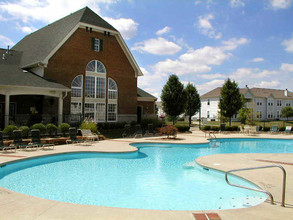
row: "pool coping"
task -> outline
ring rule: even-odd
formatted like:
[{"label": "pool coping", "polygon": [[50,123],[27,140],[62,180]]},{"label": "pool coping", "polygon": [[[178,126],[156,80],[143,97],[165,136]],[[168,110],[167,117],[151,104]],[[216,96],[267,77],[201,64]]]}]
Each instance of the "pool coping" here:
[{"label": "pool coping", "polygon": [[[11,219],[45,219],[49,218],[74,219],[78,219],[81,217],[93,219],[99,216],[108,219],[138,219],[168,219],[194,219],[192,213],[199,213],[203,212],[199,210],[191,211],[177,211],[155,210],[116,208],[99,206],[83,205],[69,203],[65,203],[56,201],[43,199],[18,193],[0,187],[0,200],[7,199],[12,202],[6,203],[0,202],[1,211],[7,209],[7,206],[14,206],[13,212],[4,212],[0,213],[0,217],[8,217]],[[260,217],[264,216],[263,212],[271,214],[271,218],[265,218],[268,219],[275,219],[276,215],[272,210],[280,209],[277,207],[271,207],[271,205],[266,203],[261,204],[250,208],[223,210],[213,210],[211,211],[216,212],[224,219],[231,219],[230,217],[237,214],[237,219],[245,219],[249,216]],[[192,137],[192,142],[184,143],[179,141],[173,142],[165,142],[160,140],[156,141],[152,140],[151,141],[146,138],[142,141],[141,139],[131,139],[121,142],[119,140],[115,140],[116,144],[118,142],[124,146],[126,150],[117,152],[112,151],[107,153],[114,153],[135,152],[134,147],[126,147],[131,143],[155,143],[200,144],[209,143],[206,138],[202,138],[199,142],[194,143]],[[224,168],[219,169],[213,165],[213,157],[218,156],[220,161],[222,156],[226,161],[228,156],[235,160],[234,154],[226,155],[217,154],[221,156],[214,155],[196,158],[196,161],[199,165],[222,172],[226,172]],[[95,150],[85,151],[83,148],[81,152],[89,152],[106,153],[106,151]],[[24,199],[29,205],[29,210],[25,209],[21,203]],[[256,182],[248,180],[247,176],[242,174],[238,176],[259,186]],[[1,164],[15,161],[19,159],[11,158],[3,163],[0,157],[0,162]],[[275,134],[271,139],[293,139],[293,137],[285,137],[277,138]],[[66,146],[64,153],[72,153]],[[183,137],[192,136],[192,134],[182,135]],[[283,219],[286,219],[287,213],[285,211]],[[246,136],[240,135],[240,137],[233,137],[236,138],[243,138]],[[58,209],[61,213],[53,214]],[[62,206],[66,212],[59,210]],[[32,156],[20,159],[31,159]],[[251,136],[245,137],[249,139],[255,138]],[[277,212],[277,216],[280,217],[280,212]],[[106,141],[104,146],[110,143]],[[228,137],[225,133],[226,138],[234,138],[232,137]],[[199,133],[197,135],[203,135],[203,133]],[[261,154],[256,154],[258,158]],[[235,162],[240,162],[237,158]],[[73,149],[77,146],[72,145]],[[48,156],[48,154],[44,154],[43,156]],[[256,162],[260,164],[265,162]],[[77,152],[76,148],[73,152]],[[56,155],[60,153],[52,153]],[[255,154],[250,154],[248,157],[250,156]],[[293,211],[290,210],[292,215]],[[290,157],[293,157],[291,153]],[[102,142],[96,144],[101,144]],[[47,153],[51,151],[46,151]],[[264,211],[259,211],[260,209]]]}]

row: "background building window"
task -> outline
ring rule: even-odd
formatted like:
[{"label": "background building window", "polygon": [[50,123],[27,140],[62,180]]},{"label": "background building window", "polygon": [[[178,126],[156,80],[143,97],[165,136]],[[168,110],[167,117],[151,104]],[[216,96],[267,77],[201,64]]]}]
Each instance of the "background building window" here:
[{"label": "background building window", "polygon": [[111,99],[117,99],[118,97],[118,88],[116,83],[113,79],[109,78],[108,81],[108,98]]},{"label": "background building window", "polygon": [[71,102],[71,114],[81,114],[82,112],[82,107],[81,102]]},{"label": "background building window", "polygon": [[117,104],[108,104],[108,120],[109,122],[113,122],[117,121]]},{"label": "background building window", "polygon": [[71,87],[71,97],[82,97],[82,91],[83,83],[83,79],[82,75],[77,75],[79,76],[76,76],[72,82]]},{"label": "background building window", "polygon": [[210,118],[210,113],[211,112],[207,111],[207,118]]},{"label": "background building window", "polygon": [[207,103],[207,105],[210,105],[210,100],[208,98]]}]

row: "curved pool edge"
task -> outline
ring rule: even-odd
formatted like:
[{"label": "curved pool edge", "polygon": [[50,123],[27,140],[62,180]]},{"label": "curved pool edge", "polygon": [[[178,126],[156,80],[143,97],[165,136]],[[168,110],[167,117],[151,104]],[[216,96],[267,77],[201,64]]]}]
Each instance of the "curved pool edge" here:
[{"label": "curved pool edge", "polygon": [[[201,211],[171,211],[151,210],[137,209],[117,208],[98,206],[74,204],[70,203],[60,202],[34,197],[8,190],[0,187],[0,195],[1,217],[8,219],[9,218],[20,219],[20,216],[26,216],[32,218],[41,218],[45,219],[54,218],[70,219],[75,218],[92,218],[123,219],[131,217],[135,219],[170,219],[170,215],[174,219],[195,219],[192,215],[193,212],[202,213]],[[261,203],[261,204],[253,207],[242,209],[220,210],[217,211],[222,219],[230,219],[237,215],[237,219],[247,219],[247,216],[257,219],[265,218],[266,219],[276,219],[276,217],[284,219],[288,216],[292,214],[292,210],[283,208],[278,205],[272,206],[266,203]],[[287,196],[288,203],[293,200],[293,189],[288,189]],[[284,155],[287,156],[285,153],[281,155],[271,155],[271,159],[277,160],[280,159],[284,159]],[[261,159],[261,154],[250,154],[246,156],[255,159],[254,155]],[[235,164],[239,164],[239,160],[233,156],[230,160]],[[293,174],[293,167],[286,168],[287,172]],[[18,159],[13,158],[8,158],[10,162]],[[213,158],[218,155],[211,155],[209,159]],[[215,162],[210,160],[209,164],[213,164]],[[2,159],[0,156],[0,162],[3,163]],[[135,141],[128,141],[131,143],[135,143]],[[129,145],[129,143],[124,143],[124,145]],[[68,148],[66,147],[66,152],[68,152]],[[150,142],[147,139],[146,142]]]}]

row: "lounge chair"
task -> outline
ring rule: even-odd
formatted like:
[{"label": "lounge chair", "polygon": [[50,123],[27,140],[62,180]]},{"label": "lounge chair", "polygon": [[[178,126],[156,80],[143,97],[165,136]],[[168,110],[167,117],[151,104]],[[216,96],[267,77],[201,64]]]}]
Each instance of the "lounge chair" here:
[{"label": "lounge chair", "polygon": [[275,133],[275,135],[278,131],[278,126],[272,126],[271,131],[271,133]]},{"label": "lounge chair", "polygon": [[123,134],[122,132],[122,136],[123,138],[132,137],[132,133],[133,135],[132,130],[130,124],[125,124]]},{"label": "lounge chair", "polygon": [[38,129],[33,129],[32,131],[31,129],[32,142],[28,144],[34,145],[32,146],[42,147],[44,150],[45,148],[52,149],[53,151],[54,147],[54,144],[48,144],[50,143],[46,144],[42,143],[40,137],[40,130]]},{"label": "lounge chair", "polygon": [[84,143],[85,141],[81,139],[78,139],[77,136],[77,132],[76,128],[69,128],[69,136],[70,136],[68,140],[66,140],[66,142],[67,144],[72,143]]},{"label": "lounge chair", "polygon": [[13,133],[13,142],[14,140],[13,144],[10,145],[13,146],[16,148],[28,150],[29,148],[32,149],[37,149],[37,145],[27,144],[24,143],[22,139],[22,134],[21,130],[14,130]]},{"label": "lounge chair", "polygon": [[148,124],[148,129],[146,131],[145,136],[152,136],[156,135],[156,133],[154,129],[153,128],[153,124]]},{"label": "lounge chair", "polygon": [[290,134],[292,129],[292,126],[286,126],[285,131],[286,134]]},{"label": "lounge chair", "polygon": [[141,137],[142,137],[142,132],[141,125],[136,125],[135,127],[135,131],[134,138]]},{"label": "lounge chair", "polygon": [[14,149],[14,152],[16,152],[16,148],[13,146],[4,146],[3,132],[1,130],[0,132],[0,150],[1,150],[5,151]]},{"label": "lounge chair", "polygon": [[81,133],[83,138],[85,138],[86,141],[91,141],[91,142],[95,141],[99,141],[99,136],[96,134],[92,133],[90,129],[81,129]]}]

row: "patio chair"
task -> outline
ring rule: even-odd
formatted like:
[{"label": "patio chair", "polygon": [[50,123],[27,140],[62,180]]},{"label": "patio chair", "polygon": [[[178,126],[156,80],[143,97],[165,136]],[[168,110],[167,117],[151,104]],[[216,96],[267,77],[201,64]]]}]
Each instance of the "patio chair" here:
[{"label": "patio chair", "polygon": [[239,125],[240,133],[244,133],[244,130],[242,126],[240,126]]},{"label": "patio chair", "polygon": [[47,146],[48,149],[52,149],[53,150],[55,145],[53,144],[46,144],[42,143],[40,136],[40,130],[38,129],[33,129],[32,131],[31,129],[32,142],[28,144],[34,145],[38,147],[42,147],[44,150]]},{"label": "patio chair", "polygon": [[69,128],[69,139],[67,140],[66,141],[67,144],[72,143],[84,143],[84,140],[78,139],[77,136],[77,132],[76,128]]},{"label": "patio chair", "polygon": [[275,133],[275,135],[278,131],[278,126],[272,126],[271,131],[271,133]]},{"label": "patio chair", "polygon": [[290,134],[292,129],[292,126],[286,126],[285,130],[285,134]]},{"label": "patio chair", "polygon": [[134,138],[141,137],[142,137],[142,132],[141,125],[136,125],[135,127],[135,131]]},{"label": "patio chair", "polygon": [[130,124],[125,124],[123,134],[122,132],[122,136],[123,138],[132,137],[132,130]]},{"label": "patio chair", "polygon": [[1,130],[0,132],[0,150],[1,150],[5,151],[14,149],[14,152],[16,152],[16,148],[13,146],[4,146],[3,132]]},{"label": "patio chair", "polygon": [[22,134],[21,130],[14,130],[13,133],[13,142],[14,140],[13,144],[10,145],[13,146],[16,148],[20,148],[20,149],[22,148],[26,150],[30,148],[33,149],[35,148],[36,150],[36,145],[26,144],[23,142],[22,138]]},{"label": "patio chair", "polygon": [[148,128],[145,133],[145,136],[154,136],[156,133],[154,129],[153,128],[153,124],[148,124]]},{"label": "patio chair", "polygon": [[90,129],[81,129],[81,133],[83,138],[85,138],[86,141],[91,141],[91,142],[95,141],[99,141],[99,136],[96,134],[92,133]]}]

